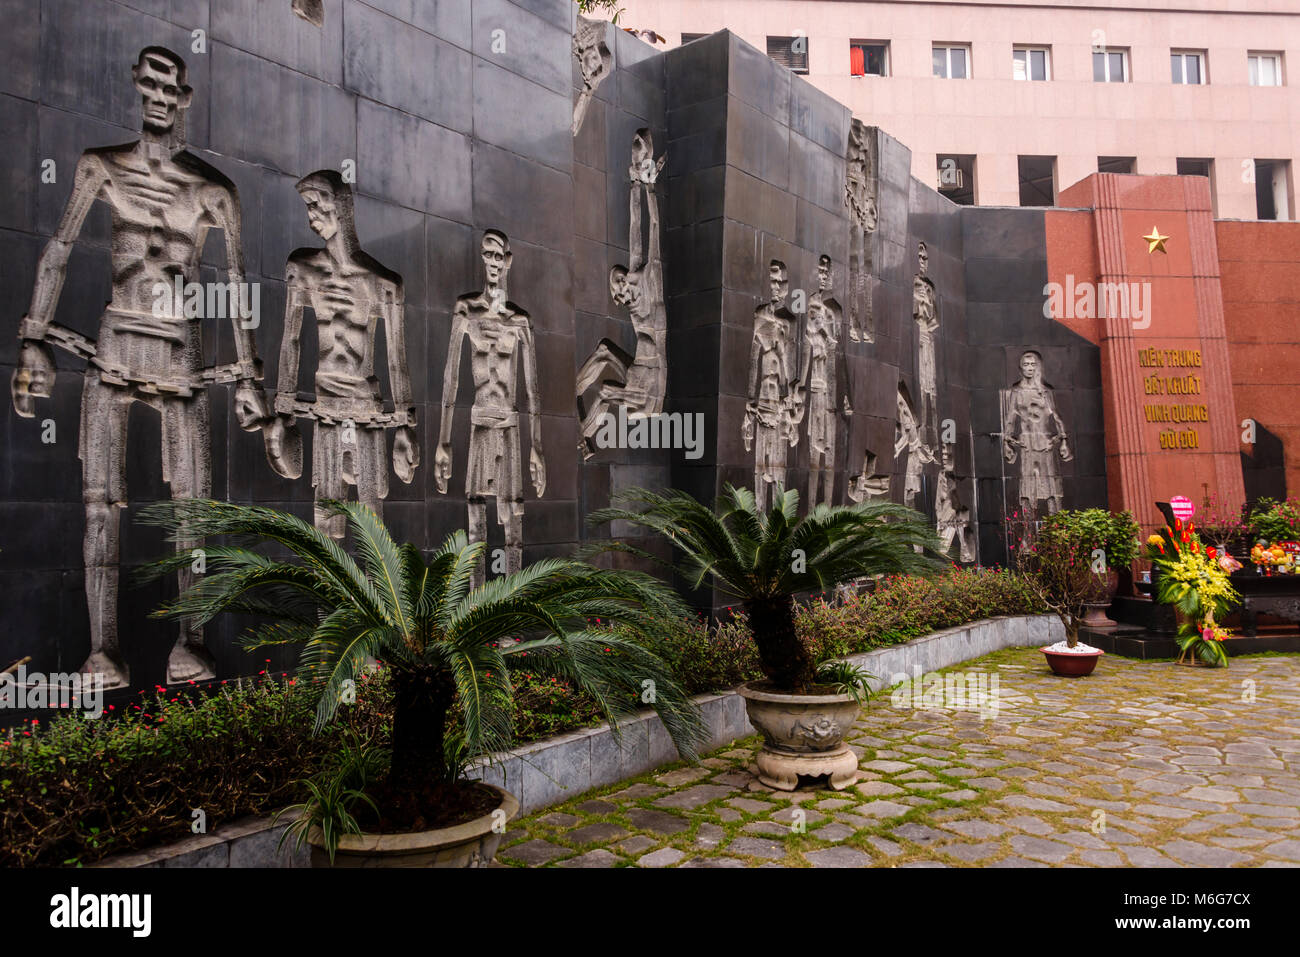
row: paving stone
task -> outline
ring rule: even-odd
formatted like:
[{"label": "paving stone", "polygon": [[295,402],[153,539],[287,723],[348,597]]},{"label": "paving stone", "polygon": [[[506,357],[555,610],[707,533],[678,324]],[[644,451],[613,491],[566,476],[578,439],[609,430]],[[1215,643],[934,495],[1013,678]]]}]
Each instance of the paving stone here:
[{"label": "paving stone", "polygon": [[734,839],[724,848],[731,853],[777,860],[784,858],[785,854],[784,845],[771,840],[756,837],[742,836]]},{"label": "paving stone", "polygon": [[753,776],[750,772],[743,770],[734,770],[715,775],[710,782],[732,788],[738,788],[745,787],[753,781]]},{"label": "paving stone", "polygon": [[696,809],[708,803],[733,793],[733,788],[715,785],[700,784],[664,796],[652,802],[657,806],[684,809]]},{"label": "paving stone", "polygon": [[744,815],[739,811],[729,808],[720,808],[714,812],[722,821],[730,823],[741,820]]},{"label": "paving stone", "polygon": [[591,799],[577,805],[576,809],[588,814],[602,814],[611,813],[617,811],[619,806],[607,800],[595,799]]},{"label": "paving stone", "polygon": [[643,835],[636,835],[616,845],[617,849],[626,854],[631,855],[639,854],[652,847],[657,846],[658,842],[650,837]]},{"label": "paving stone", "polygon": [[717,868],[743,869],[749,866],[745,861],[735,858],[720,856],[701,858],[694,858],[678,865],[678,869]]},{"label": "paving stone", "polygon": [[1226,848],[1212,847],[1202,844],[1181,840],[1168,843],[1160,847],[1163,852],[1183,863],[1211,867],[1226,867],[1251,860],[1247,855]]},{"label": "paving stone", "polygon": [[978,792],[968,789],[964,789],[941,793],[940,792],[939,797],[950,801],[970,801],[978,798]]},{"label": "paving stone", "polygon": [[783,838],[788,835],[794,833],[788,824],[782,824],[771,821],[753,821],[744,825],[741,829],[744,833],[765,835]]},{"label": "paving stone", "polygon": [[1036,811],[1063,812],[1074,810],[1070,806],[1046,799],[1016,794],[1000,799],[999,803],[1016,809]]},{"label": "paving stone", "polygon": [[726,839],[726,831],[720,826],[703,821],[698,827],[696,831],[694,842],[697,847],[708,850],[716,847]]},{"label": "paving stone", "polygon": [[837,822],[832,822],[809,832],[810,835],[820,840],[831,842],[839,842],[856,833],[854,829],[844,824]]},{"label": "paving stone", "polygon": [[539,819],[541,823],[558,828],[568,828],[580,822],[581,818],[572,814],[558,812],[554,812],[544,816]]},{"label": "paving stone", "polygon": [[826,819],[826,816],[811,808],[796,808],[788,807],[775,812],[769,816],[772,821],[783,823],[788,826],[797,820],[796,811],[802,812],[803,821],[805,825],[818,823]]},{"label": "paving stone", "polygon": [[1106,850],[1083,850],[1079,855],[1081,860],[1098,867],[1125,867],[1125,859],[1117,852]]},{"label": "paving stone", "polygon": [[1055,829],[1039,819],[1027,816],[1017,816],[1005,819],[1006,825],[1028,833],[1041,836],[1048,834],[1055,833]]},{"label": "paving stone", "polygon": [[556,858],[572,854],[572,850],[551,843],[540,839],[534,839],[523,843],[498,851],[499,856],[518,861],[534,866],[546,863]]},{"label": "paving stone", "polygon": [[853,806],[857,803],[851,800],[841,799],[826,799],[819,802],[815,805],[818,809],[826,811],[832,811]]},{"label": "paving stone", "polygon": [[1039,861],[1030,860],[1017,856],[1011,856],[991,863],[985,866],[996,868],[1044,868],[1050,866]]},{"label": "paving stone", "polygon": [[680,861],[686,856],[684,852],[672,847],[665,847],[642,856],[635,862],[639,867],[658,868],[667,867]]},{"label": "paving stone", "polygon": [[[885,800],[877,800],[862,804],[855,809],[855,813],[861,816],[876,818],[886,818],[900,816],[909,812],[912,808],[906,804]],[[835,815],[843,820],[843,815]]]},{"label": "paving stone", "polygon": [[880,771],[889,774],[897,772],[913,770],[913,766],[908,763],[889,760],[874,760],[861,765],[864,769]]},{"label": "paving stone", "polygon": [[606,868],[615,866],[621,860],[618,856],[603,848],[599,848],[588,852],[577,857],[562,861],[555,866],[562,868]]},{"label": "paving stone", "polygon": [[808,852],[802,856],[815,868],[860,868],[869,867],[873,864],[870,856],[861,851],[848,847],[843,846]]},{"label": "paving stone", "polygon": [[1262,853],[1271,856],[1284,858],[1291,861],[1300,862],[1300,840],[1292,839],[1268,845],[1262,849]]},{"label": "paving stone", "polygon": [[973,844],[969,843],[959,843],[942,846],[939,850],[943,853],[957,858],[968,863],[975,863],[986,859],[1000,852],[1002,846],[990,842]]},{"label": "paving stone", "polygon": [[868,797],[879,797],[906,793],[902,788],[884,781],[872,781],[856,784],[856,790],[862,795]]},{"label": "paving stone", "polygon": [[925,825],[914,822],[908,822],[894,829],[889,833],[894,837],[907,840],[915,843],[927,846],[943,840],[949,837],[940,831]]},{"label": "paving stone", "polygon": [[952,831],[972,839],[982,839],[999,837],[1008,832],[1008,828],[1000,824],[979,820],[948,821],[941,825],[944,829]]},{"label": "paving stone", "polygon": [[644,830],[648,830],[661,835],[670,835],[682,832],[689,827],[688,821],[667,812],[641,808],[632,808],[627,811],[625,815],[634,827]]},{"label": "paving stone", "polygon": [[644,783],[638,783],[620,791],[606,796],[606,800],[613,801],[624,801],[656,796],[663,793],[665,789],[661,787]]},{"label": "paving stone", "polygon": [[966,780],[966,784],[973,786],[982,790],[998,790],[1003,789],[1009,786],[1009,782],[993,777],[974,777]]},{"label": "paving stone", "polygon": [[898,844],[879,836],[870,836],[866,840],[876,851],[888,857],[898,856],[903,853],[903,848]]},{"label": "paving stone", "polygon": [[597,843],[608,843],[626,836],[628,832],[623,828],[615,824],[607,822],[598,822],[579,828],[564,832],[560,837],[568,842],[576,844]]},{"label": "paving stone", "polygon": [[1015,835],[1008,840],[1010,845],[1019,855],[1032,859],[1054,864],[1062,862],[1075,851],[1072,847],[1054,840],[1030,835]]},{"label": "paving stone", "polygon": [[726,802],[727,805],[738,810],[751,814],[761,813],[765,811],[770,810],[773,806],[770,802],[762,801],[749,798],[735,798]]}]

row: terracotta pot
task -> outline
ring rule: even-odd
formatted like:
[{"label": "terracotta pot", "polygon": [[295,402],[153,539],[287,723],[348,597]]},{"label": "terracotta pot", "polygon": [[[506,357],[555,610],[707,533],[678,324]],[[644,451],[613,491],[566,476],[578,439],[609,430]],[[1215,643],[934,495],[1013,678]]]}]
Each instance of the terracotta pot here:
[{"label": "terracotta pot", "polygon": [[1067,653],[1050,651],[1048,645],[1040,649],[1044,654],[1053,673],[1059,676],[1077,677],[1090,675],[1094,671],[1097,661],[1105,653],[1100,650],[1089,653]]},{"label": "terracotta pot", "polygon": [[[504,831],[504,824],[516,815],[520,806],[517,798],[499,787],[487,785],[500,796],[500,805],[491,812],[468,822],[451,827],[409,833],[342,835],[332,867],[462,868],[483,867],[492,862]],[[313,828],[307,838],[312,847],[311,862],[313,867],[331,867],[319,829]]]},{"label": "terracotta pot", "polygon": [[764,746],[756,757],[761,782],[778,790],[791,791],[798,787],[800,777],[811,778],[828,776],[831,789],[842,790],[854,784],[859,776],[857,756],[843,741],[860,712],[860,705],[849,694],[791,695],[758,689],[747,683],[736,689],[745,700],[749,721],[764,737]]}]

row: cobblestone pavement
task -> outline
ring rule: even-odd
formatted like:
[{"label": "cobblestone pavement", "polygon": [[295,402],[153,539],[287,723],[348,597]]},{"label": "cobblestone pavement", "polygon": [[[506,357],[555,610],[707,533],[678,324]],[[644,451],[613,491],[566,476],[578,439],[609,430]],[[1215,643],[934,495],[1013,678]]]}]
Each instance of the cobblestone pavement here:
[{"label": "cobblestone pavement", "polygon": [[982,718],[980,710],[908,708],[883,694],[873,700],[850,738],[864,774],[849,791],[774,792],[758,782],[752,770],[757,737],[739,741],[705,758],[701,766],[674,765],[518,820],[498,851],[498,866],[792,867],[1300,866],[1300,655],[1234,658],[1229,669],[1211,669],[1106,656],[1088,679],[1052,677],[1037,649],[1009,649],[947,670],[947,674],[984,675],[987,689],[996,684],[996,714]]}]

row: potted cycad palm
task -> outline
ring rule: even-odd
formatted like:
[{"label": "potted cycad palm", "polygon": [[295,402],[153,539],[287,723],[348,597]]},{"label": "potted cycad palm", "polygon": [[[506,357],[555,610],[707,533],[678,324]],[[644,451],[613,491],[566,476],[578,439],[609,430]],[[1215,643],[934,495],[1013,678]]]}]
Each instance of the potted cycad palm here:
[{"label": "potted cycad palm", "polygon": [[[764,746],[756,760],[763,784],[782,790],[795,790],[801,778],[829,777],[830,787],[843,790],[857,779],[857,758],[843,740],[859,712],[867,675],[846,669],[843,662],[818,663],[795,627],[796,594],[824,591],[846,581],[878,574],[923,573],[937,569],[940,561],[923,553],[935,551],[938,539],[922,515],[892,503],[868,502],[851,506],[820,505],[800,519],[796,491],[779,491],[768,513],[759,510],[752,492],[729,485],[712,510],[680,490],[663,494],[635,488],[616,495],[615,506],[592,513],[590,522],[624,521],[653,531],[670,541],[681,557],[676,569],[692,589],[710,583],[743,605],[766,678],[740,686],[751,723],[764,735]],[[609,543],[605,548],[637,551],[622,543]]]},{"label": "potted cycad palm", "polygon": [[[616,730],[618,717],[635,712],[644,680],[655,682],[654,706],[682,756],[692,761],[705,735],[699,714],[660,660],[632,640],[643,616],[681,613],[678,598],[649,575],[600,569],[572,559],[547,559],[472,588],[484,547],[457,530],[428,559],[412,544],[397,544],[373,510],[352,503],[324,503],[331,513],[346,515],[358,559],[309,523],[276,510],[192,499],[153,506],[144,519],[171,527],[177,542],[232,536],[226,543],[203,545],[207,570],[194,586],[156,614],[206,622],[223,612],[248,613],[264,620],[249,636],[250,645],[302,644],[300,673],[321,683],[316,728],[326,727],[371,660],[383,661],[394,694],[389,742],[364,742],[345,751],[330,770],[308,783],[309,796],[290,830],[313,845],[313,862],[366,866],[477,866],[491,861],[505,823],[518,809],[518,801],[502,789],[465,778],[471,761],[509,749],[513,722],[509,657],[528,653],[529,671],[568,679],[595,698]],[[160,576],[193,557],[188,551],[155,564],[153,573]],[[281,546],[290,556],[283,559],[253,549],[258,542]],[[628,626],[618,634],[589,626],[592,619]]]}]

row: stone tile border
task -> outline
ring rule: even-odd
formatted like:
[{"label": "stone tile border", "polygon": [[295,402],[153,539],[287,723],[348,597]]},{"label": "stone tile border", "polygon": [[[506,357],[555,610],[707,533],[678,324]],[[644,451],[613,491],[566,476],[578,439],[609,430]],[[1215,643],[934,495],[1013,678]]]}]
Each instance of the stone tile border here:
[{"label": "stone tile border", "polygon": [[[620,722],[621,747],[607,723],[534,742],[480,764],[469,775],[504,788],[521,800],[520,816],[570,799],[582,793],[631,778],[680,759],[658,716],[648,713]],[[926,635],[910,641],[852,656],[848,659],[876,676],[872,690],[888,686],[892,675],[935,671],[1006,648],[1048,645],[1065,637],[1063,627],[1054,615],[991,618]],[[309,867],[309,849],[294,853],[289,842],[279,856],[275,849],[284,825],[272,826],[270,815],[246,818],[218,828],[210,834],[140,852],[109,857],[93,866],[103,867]],[[712,750],[755,733],[746,716],[743,699],[733,691],[695,696],[711,734],[702,751]]]}]

